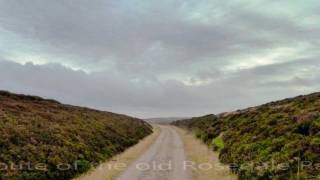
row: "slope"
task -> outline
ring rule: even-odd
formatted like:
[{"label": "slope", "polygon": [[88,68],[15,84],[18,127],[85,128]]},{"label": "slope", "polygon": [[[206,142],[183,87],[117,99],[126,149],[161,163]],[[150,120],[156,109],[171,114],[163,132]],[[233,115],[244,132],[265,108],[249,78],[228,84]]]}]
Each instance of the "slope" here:
[{"label": "slope", "polygon": [[1,166],[0,179],[69,179],[88,170],[93,166],[123,151],[127,148],[137,143],[141,139],[153,132],[151,126],[143,121],[138,119],[122,115],[80,107],[62,104],[56,101],[43,99],[39,97],[14,94],[0,90],[0,160]]},{"label": "slope", "polygon": [[222,162],[230,165],[232,171],[238,174],[239,179],[249,179],[254,178],[259,179],[263,179],[318,178],[320,174],[320,93],[315,93],[309,95],[286,99],[279,101],[269,103],[259,106],[233,112],[223,113],[216,115],[210,115],[174,122],[173,124],[178,126],[185,127],[195,132],[197,137],[201,139],[215,150],[220,152],[219,158]]}]

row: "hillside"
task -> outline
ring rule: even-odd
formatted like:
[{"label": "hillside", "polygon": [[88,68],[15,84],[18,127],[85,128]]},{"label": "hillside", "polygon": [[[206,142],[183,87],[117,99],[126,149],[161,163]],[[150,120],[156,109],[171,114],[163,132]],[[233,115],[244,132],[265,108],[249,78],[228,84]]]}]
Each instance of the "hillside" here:
[{"label": "hillside", "polygon": [[266,104],[259,106],[237,111],[215,115],[210,115],[174,122],[173,124],[181,127],[185,127],[195,132],[197,137],[200,138],[212,148],[220,153],[219,159],[222,162],[230,165],[231,170],[238,174],[239,179],[299,179],[313,179],[320,178],[320,93],[316,93],[304,96],[300,96]]},{"label": "hillside", "polygon": [[8,92],[0,91],[0,160],[1,166],[0,179],[69,179],[88,170],[92,164],[94,165],[105,160],[135,144],[141,139],[150,134],[153,131],[150,125],[141,120],[123,115],[94,110],[87,108],[65,105],[53,100],[46,100],[39,97],[21,95],[13,94]]}]

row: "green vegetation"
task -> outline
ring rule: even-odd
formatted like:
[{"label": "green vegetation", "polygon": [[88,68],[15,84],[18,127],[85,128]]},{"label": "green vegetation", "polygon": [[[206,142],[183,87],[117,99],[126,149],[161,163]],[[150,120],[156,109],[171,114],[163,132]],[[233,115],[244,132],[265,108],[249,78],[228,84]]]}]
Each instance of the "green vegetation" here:
[{"label": "green vegetation", "polygon": [[12,94],[7,92],[0,91],[0,179],[69,179],[88,170],[95,165],[110,158],[116,154],[137,143],[138,141],[151,133],[152,129],[150,125],[141,120],[122,115],[79,107],[61,104],[53,100],[47,100],[37,97]]},{"label": "green vegetation", "polygon": [[213,148],[216,150],[221,151],[224,147],[224,143],[222,137],[218,136],[219,137],[214,138],[212,142]]},{"label": "green vegetation", "polygon": [[232,171],[238,174],[239,179],[314,179],[319,178],[320,172],[320,93],[315,93],[310,95],[298,97],[270,103],[255,107],[217,115],[211,115],[174,122],[173,124],[178,126],[185,127],[196,132],[197,137],[201,138],[207,144],[220,152],[220,160],[224,163],[229,164]]}]

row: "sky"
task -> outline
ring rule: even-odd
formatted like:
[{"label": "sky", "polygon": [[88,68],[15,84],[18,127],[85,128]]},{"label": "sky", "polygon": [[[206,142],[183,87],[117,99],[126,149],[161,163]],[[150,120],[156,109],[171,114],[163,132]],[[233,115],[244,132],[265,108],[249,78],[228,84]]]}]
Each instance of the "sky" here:
[{"label": "sky", "polygon": [[61,0],[0,0],[0,89],[17,93],[30,94],[58,100],[65,103],[90,107],[145,118],[153,117],[194,116],[231,111],[257,105],[279,99],[320,91],[320,2],[316,0],[230,0],[226,1],[216,0]]}]

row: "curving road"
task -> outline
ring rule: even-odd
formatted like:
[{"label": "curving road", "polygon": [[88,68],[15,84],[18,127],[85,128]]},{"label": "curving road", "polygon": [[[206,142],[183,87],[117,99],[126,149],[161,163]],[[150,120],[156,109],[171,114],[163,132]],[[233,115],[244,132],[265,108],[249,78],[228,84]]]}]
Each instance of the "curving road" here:
[{"label": "curving road", "polygon": [[146,152],[128,167],[116,180],[179,180],[177,179],[185,180],[189,180],[193,179],[190,169],[184,167],[184,165],[187,161],[182,141],[179,135],[173,127],[167,126],[159,126],[161,129],[161,133],[157,139],[149,148]]}]

